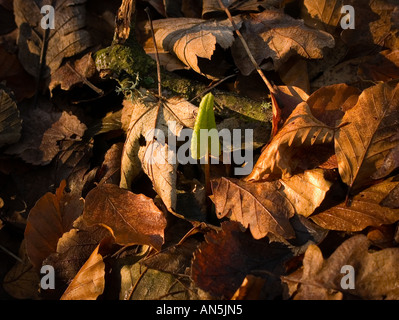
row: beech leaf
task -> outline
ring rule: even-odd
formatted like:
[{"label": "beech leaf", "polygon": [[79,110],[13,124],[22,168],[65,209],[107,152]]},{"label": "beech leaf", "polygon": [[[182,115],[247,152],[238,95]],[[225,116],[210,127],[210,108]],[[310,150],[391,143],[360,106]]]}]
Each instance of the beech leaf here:
[{"label": "beech leaf", "polygon": [[302,174],[298,174],[287,179],[280,179],[281,183],[284,187],[281,191],[288,199],[295,208],[296,213],[306,217],[310,216],[323,201],[333,182],[330,182],[324,178],[324,173],[322,169],[315,169],[313,170],[306,171]]},{"label": "beech leaf", "polygon": [[[335,136],[335,147],[338,163],[339,172],[343,181],[352,188],[356,189],[372,181],[371,176],[383,166],[385,157],[398,145],[399,137],[397,134],[397,128],[399,121],[399,85],[393,87],[385,83],[364,90],[360,96],[357,103],[352,109],[348,110],[342,119],[341,123],[349,123],[338,130]],[[394,168],[384,171],[384,176],[388,175]]]},{"label": "beech leaf", "polygon": [[280,186],[279,182],[252,183],[239,180],[233,178],[229,179],[223,177],[219,179],[212,181],[213,199],[216,209],[218,219],[226,217],[234,221],[240,222],[244,228],[249,228],[252,234],[255,239],[260,239],[264,237],[270,232],[279,237],[287,239],[292,238],[296,235],[288,220],[295,214],[294,209],[286,197],[279,192]]},{"label": "beech leaf", "polygon": [[[258,65],[261,65],[263,60],[272,59],[274,69],[277,70],[292,56],[296,54],[308,59],[319,59],[323,57],[322,49],[326,47],[332,48],[335,44],[334,38],[328,33],[307,27],[301,20],[297,20],[279,11],[267,10],[258,14],[251,14],[243,18],[243,24],[244,28],[242,34],[248,44],[248,46]],[[249,59],[240,41],[235,41],[232,47],[232,52],[234,60],[237,66],[244,75],[249,75],[255,68]]]},{"label": "beech leaf", "polygon": [[248,181],[256,181],[262,179],[266,174],[290,175],[295,171],[297,162],[293,158],[296,152],[299,148],[310,147],[317,145],[327,144],[333,141],[334,133],[334,129],[317,120],[311,113],[308,105],[304,102],[297,106],[278,133],[274,137],[262,152],[251,173],[246,179]]},{"label": "beech leaf", "polygon": [[16,142],[20,139],[22,126],[21,121],[16,103],[3,89],[0,89],[0,148],[6,144],[11,144]]},{"label": "beech leaf", "polygon": [[39,270],[44,259],[52,253],[56,252],[57,243],[64,233],[70,230],[73,222],[82,212],[83,207],[81,202],[78,198],[71,199],[65,191],[66,183],[64,179],[60,185],[55,194],[47,193],[38,200],[34,207],[30,210],[24,235],[26,242],[26,248],[28,256],[33,266]]},{"label": "beech leaf", "polygon": [[159,251],[164,241],[164,230],[166,226],[166,220],[163,212],[154,204],[153,200],[142,194],[135,194],[129,191],[110,184],[105,184],[97,186],[86,195],[83,217],[88,226],[98,224],[103,226],[110,230],[118,244],[125,245],[139,244],[146,245],[150,245]]},{"label": "beech leaf", "polygon": [[[92,39],[86,27],[86,9],[85,4],[86,0],[74,0],[70,1],[58,0],[53,3],[55,10],[54,29],[47,29],[49,32],[47,39],[47,48],[45,58],[45,68],[42,76],[46,78],[57,70],[60,66],[64,58],[71,57],[81,53],[92,45]],[[26,71],[34,77],[38,77],[40,66],[40,59],[42,47],[46,45],[43,41],[43,34],[47,31],[40,26],[43,16],[41,9],[36,0],[19,0],[14,2],[14,8],[15,20],[18,27],[19,34],[18,36],[19,58]]]},{"label": "beech leaf", "polygon": [[348,205],[344,202],[338,205],[328,209],[316,215],[311,217],[313,221],[324,228],[332,230],[348,231],[353,232],[362,230],[369,226],[377,227],[386,224],[392,224],[399,220],[399,209],[393,209],[384,207],[379,203],[393,190],[399,185],[399,181],[393,181],[392,177],[380,183],[372,186],[361,192],[353,197]]},{"label": "beech leaf", "polygon": [[81,268],[59,300],[95,300],[104,292],[105,286],[105,265],[103,258],[107,251],[107,247],[112,243],[112,237],[104,238],[91,254],[89,258]]},{"label": "beech leaf", "polygon": [[333,34],[336,28],[340,23],[342,16],[341,9],[344,5],[343,0],[304,0],[301,14],[306,24],[313,27]]}]

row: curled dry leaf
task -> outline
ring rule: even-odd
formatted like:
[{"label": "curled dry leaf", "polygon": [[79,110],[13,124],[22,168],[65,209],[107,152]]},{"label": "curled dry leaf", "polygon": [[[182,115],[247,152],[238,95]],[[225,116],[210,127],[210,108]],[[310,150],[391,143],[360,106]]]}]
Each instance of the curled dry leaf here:
[{"label": "curled dry leaf", "polygon": [[138,195],[114,185],[108,184],[104,184],[98,186],[90,191],[86,196],[84,209],[83,218],[88,225],[101,224],[111,231],[117,243],[123,245],[141,244],[146,245],[150,245],[159,251],[164,241],[164,230],[166,226],[166,220],[163,212],[154,204],[153,200],[141,194]]},{"label": "curled dry leaf", "polygon": [[[47,77],[59,68],[64,58],[72,57],[80,53],[89,48],[92,44],[90,35],[86,28],[85,13],[86,15],[85,0],[73,0],[69,2],[64,0],[58,0],[53,2],[56,18],[54,20],[55,25],[53,29],[48,29],[47,48],[45,58],[45,63],[46,67],[42,76]],[[41,8],[35,0],[19,0],[14,2],[14,8],[15,20],[19,30],[18,41],[19,55],[20,61],[28,73],[37,78],[39,72],[41,52],[42,47],[46,45],[43,41],[43,36],[46,30],[40,26],[44,15],[40,13]]]},{"label": "curled dry leaf", "polygon": [[[234,41],[234,30],[229,20],[218,21],[212,20],[206,21],[206,20],[190,18],[172,18],[154,21],[155,36],[157,47],[161,48],[166,51],[172,53],[183,63],[198,73],[206,75],[201,69],[199,63],[199,58],[211,60],[217,45],[224,49],[230,48]],[[238,26],[242,25],[238,17],[234,18]]]},{"label": "curled dry leaf", "polygon": [[1,147],[7,144],[11,144],[16,142],[20,139],[22,126],[17,106],[15,102],[6,91],[0,88],[0,147]]},{"label": "curled dry leaf", "polygon": [[[350,124],[341,127],[337,132],[335,136],[335,147],[338,163],[339,172],[343,181],[354,190],[372,181],[371,176],[384,165],[384,161],[386,157],[399,143],[397,132],[399,120],[399,85],[393,87],[388,84],[383,83],[364,90],[360,96],[356,105],[351,109],[347,111],[341,122]],[[390,168],[391,170],[385,170],[385,176],[389,174],[394,168]]]},{"label": "curled dry leaf", "polygon": [[[292,56],[296,54],[308,59],[319,59],[323,57],[322,49],[326,47],[332,48],[335,44],[334,38],[329,34],[325,32],[307,27],[301,20],[297,20],[279,11],[268,10],[258,14],[251,14],[243,18],[243,24],[245,28],[242,33],[258,65],[261,65],[262,61],[270,58],[273,62],[273,68],[276,70]],[[237,66],[244,75],[249,75],[255,68],[248,58],[241,42],[236,40],[232,47],[232,52],[234,60]]]},{"label": "curled dry leaf", "polygon": [[[132,182],[140,173],[144,169],[153,183],[155,189],[169,209],[175,208],[176,202],[176,197],[175,193],[176,187],[176,154],[172,151],[172,143],[166,144],[161,135],[165,138],[171,135],[178,137],[184,127],[188,127],[193,128],[198,108],[187,101],[179,98],[172,98],[165,102],[159,102],[153,97],[149,96],[142,100],[138,100],[133,103],[125,99],[124,106],[125,111],[122,116],[122,123],[128,124],[127,135],[122,154],[121,167],[121,178],[120,187],[125,188],[129,188]],[[140,141],[144,138],[146,140],[145,145],[141,145]],[[156,173],[161,174],[162,179],[154,175]],[[158,142],[154,143],[154,137],[156,137]]]},{"label": "curled dry leaf", "polygon": [[168,161],[176,155],[170,150],[168,145],[157,140],[153,140],[147,144],[146,148],[140,148],[139,156],[141,160],[143,170],[153,183],[153,188],[161,198],[168,209],[175,210],[177,198],[176,188],[177,178],[177,169],[178,165],[177,161]]},{"label": "curled dry leaf", "polygon": [[240,222],[245,228],[249,228],[252,234],[255,239],[260,239],[266,236],[269,232],[275,235],[286,239],[293,238],[295,234],[288,220],[295,214],[294,209],[286,197],[280,193],[280,182],[251,183],[235,179],[222,178],[212,181],[213,196],[213,200],[215,204],[217,215],[219,219],[226,217],[234,221]]},{"label": "curled dry leaf", "polygon": [[[297,300],[339,300],[343,298],[346,293],[368,300],[373,299],[378,299],[397,300],[399,296],[399,290],[397,286],[399,275],[397,264],[399,257],[399,248],[389,248],[374,252],[368,251],[370,244],[365,235],[357,235],[343,242],[327,260],[324,260],[320,250],[316,245],[311,245],[306,252],[303,263],[303,270],[297,274],[283,277],[282,280],[288,284],[291,290],[290,295]],[[355,273],[355,280],[354,289],[348,289],[344,290],[341,286],[342,275],[341,268],[346,265],[353,266]]]},{"label": "curled dry leaf", "polygon": [[112,183],[118,185],[120,181],[120,175],[121,159],[123,148],[123,144],[122,142],[116,143],[112,145],[110,149],[106,153],[100,171],[101,171],[102,177],[100,183]]},{"label": "curled dry leaf", "polygon": [[275,93],[271,93],[272,109],[273,111],[272,132],[271,136],[274,137],[281,128],[292,112],[297,106],[299,104],[306,101],[309,97],[308,94],[301,89],[297,87],[291,86],[276,86],[275,89]]},{"label": "curled dry leaf", "polygon": [[379,204],[399,185],[399,181],[393,181],[392,177],[380,183],[375,185],[374,185],[354,196],[351,200],[348,206],[344,202],[338,205],[324,211],[312,217],[312,220],[324,228],[332,230],[348,231],[353,232],[360,231],[369,226],[373,226],[376,227],[385,224],[392,224],[399,220],[399,209],[392,209]]},{"label": "curled dry leaf", "polygon": [[304,102],[296,107],[289,118],[281,129],[266,147],[256,163],[251,173],[246,179],[248,181],[254,181],[261,180],[266,174],[288,175],[292,174],[296,168],[297,163],[294,159],[295,152],[300,148],[316,146],[322,144],[327,144],[332,142],[334,135],[334,129],[316,119],[311,113],[309,106]]}]

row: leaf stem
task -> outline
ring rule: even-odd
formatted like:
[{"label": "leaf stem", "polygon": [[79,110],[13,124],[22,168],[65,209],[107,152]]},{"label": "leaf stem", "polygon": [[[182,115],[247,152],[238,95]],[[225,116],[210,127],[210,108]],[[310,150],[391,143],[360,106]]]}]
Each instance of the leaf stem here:
[{"label": "leaf stem", "polygon": [[145,10],[146,14],[147,14],[150,26],[155,51],[156,55],[155,54],[156,59],[158,84],[158,94],[160,98],[162,96],[161,77],[161,71],[159,55],[158,50],[156,43],[155,34],[154,32],[152,20],[150,14],[148,6]]},{"label": "leaf stem", "polygon": [[276,94],[276,91],[273,86],[266,77],[256,61],[253,56],[250,50],[246,41],[242,35],[234,21],[228,8],[223,4],[222,0],[218,0],[218,2],[220,6],[225,12],[232,25],[246,52],[251,62],[258,73],[266,85],[269,90],[272,94]]}]

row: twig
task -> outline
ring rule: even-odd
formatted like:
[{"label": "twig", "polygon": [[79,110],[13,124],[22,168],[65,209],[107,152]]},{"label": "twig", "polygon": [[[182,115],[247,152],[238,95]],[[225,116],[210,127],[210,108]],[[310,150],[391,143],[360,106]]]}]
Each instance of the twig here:
[{"label": "twig", "polygon": [[273,86],[268,80],[261,69],[258,64],[255,60],[249,48],[247,43],[238,28],[234,21],[228,8],[226,8],[224,4],[223,5],[222,0],[218,0],[218,2],[220,6],[225,12],[233,27],[242,44],[243,45],[246,52],[249,57],[251,62],[266,85],[269,90],[272,94],[276,94],[276,91]]},{"label": "twig", "polygon": [[195,96],[194,98],[190,99],[189,103],[190,102],[192,102],[199,98],[203,96],[225,81],[235,76],[236,76],[236,74],[232,74],[218,81],[206,89]]},{"label": "twig", "polygon": [[145,10],[146,14],[147,14],[150,26],[153,41],[156,55],[157,74],[158,80],[158,94],[161,98],[162,95],[161,80],[161,72],[159,56],[158,49],[156,43],[155,34],[154,32],[152,20],[150,14],[148,6]]},{"label": "twig", "polygon": [[42,78],[43,70],[45,65],[47,48],[47,42],[49,33],[49,29],[48,28],[44,30],[42,37],[42,42],[41,51],[39,59],[39,67],[37,77],[34,100],[33,103],[33,107],[36,108],[38,102],[40,86],[41,76]]},{"label": "twig", "polygon": [[100,89],[90,82],[87,78],[82,75],[71,65],[69,61],[66,64],[66,65],[75,75],[79,77],[81,81],[94,91],[100,96],[102,96],[104,95],[104,91]]},{"label": "twig", "polygon": [[17,256],[6,248],[4,246],[0,245],[0,249],[1,249],[15,259],[21,263],[23,262],[22,259]]},{"label": "twig", "polygon": [[123,300],[131,300],[131,298],[140,281],[147,271],[148,269],[149,268],[145,267],[144,271],[140,273],[140,274],[133,286],[131,287],[129,295]]}]

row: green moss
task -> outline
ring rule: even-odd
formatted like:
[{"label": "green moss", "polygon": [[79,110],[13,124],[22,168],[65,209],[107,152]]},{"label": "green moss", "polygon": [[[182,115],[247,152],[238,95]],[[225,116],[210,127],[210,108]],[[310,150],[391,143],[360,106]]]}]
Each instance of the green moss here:
[{"label": "green moss", "polygon": [[227,117],[232,112],[240,115],[243,120],[252,120],[264,122],[271,122],[272,112],[269,104],[264,102],[255,101],[251,99],[231,93],[220,92],[215,94],[215,102],[223,109]]},{"label": "green moss", "polygon": [[142,47],[137,44],[132,46],[128,46],[116,44],[98,51],[94,56],[97,70],[99,71],[104,70],[110,70],[112,73],[111,77],[115,78],[119,78],[131,77],[133,82],[135,80],[138,74],[140,79],[145,79],[146,84],[151,83],[149,82],[155,83],[156,75],[156,64],[144,51]]},{"label": "green moss", "polygon": [[197,93],[205,89],[205,86],[198,84],[191,80],[186,79],[170,75],[169,73],[164,73],[162,76],[162,87],[170,91],[175,94],[179,95],[187,99],[194,98]]},{"label": "green moss", "polygon": [[[132,97],[136,88],[143,87],[148,89],[155,88],[157,83],[157,73],[156,62],[146,54],[142,47],[136,41],[132,41],[127,45],[114,44],[104,49],[100,50],[94,55],[96,66],[98,71],[106,71],[110,77],[117,80],[119,84],[119,89],[128,99]],[[267,104],[249,99],[230,92],[225,92],[218,90],[212,90],[215,96],[215,102],[218,107],[215,113],[223,118],[234,116],[238,116],[242,119],[248,121],[253,121],[270,122],[272,116],[271,107]],[[189,100],[205,92],[207,87],[203,84],[188,79],[182,78],[172,73],[162,70],[162,87],[167,90],[173,95],[179,95]]]}]

